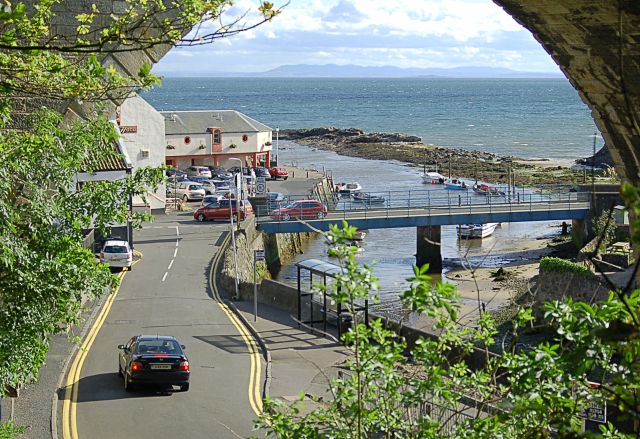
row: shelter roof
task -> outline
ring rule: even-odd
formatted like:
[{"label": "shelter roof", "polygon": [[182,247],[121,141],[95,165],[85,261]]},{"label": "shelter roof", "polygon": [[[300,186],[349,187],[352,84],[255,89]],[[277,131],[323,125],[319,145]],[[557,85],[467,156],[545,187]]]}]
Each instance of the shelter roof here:
[{"label": "shelter roof", "polygon": [[230,133],[271,132],[271,128],[244,114],[234,110],[199,110],[195,111],[166,111],[161,113],[165,118],[165,135],[206,133],[208,128],[221,128],[223,132]]},{"label": "shelter roof", "polygon": [[330,277],[334,277],[337,275],[342,273],[343,268],[335,264],[324,261],[317,259],[306,259],[295,264],[295,266],[306,269],[313,273],[325,275]]}]

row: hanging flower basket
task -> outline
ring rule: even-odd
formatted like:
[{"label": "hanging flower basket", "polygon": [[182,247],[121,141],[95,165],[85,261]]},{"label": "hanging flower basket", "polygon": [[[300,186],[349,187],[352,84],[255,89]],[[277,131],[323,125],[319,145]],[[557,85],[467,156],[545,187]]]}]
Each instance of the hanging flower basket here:
[{"label": "hanging flower basket", "polygon": [[229,146],[229,148],[233,148],[232,149],[237,147],[238,146],[234,143],[231,143]]},{"label": "hanging flower basket", "polygon": [[175,149],[175,146],[170,144],[169,143],[166,147],[166,149],[172,150]]},{"label": "hanging flower basket", "polygon": [[265,141],[265,146],[271,146],[272,144],[272,142],[268,141],[266,143]]},{"label": "hanging flower basket", "polygon": [[202,150],[206,149],[206,146],[204,144],[200,144],[202,145],[199,145],[198,149]]}]

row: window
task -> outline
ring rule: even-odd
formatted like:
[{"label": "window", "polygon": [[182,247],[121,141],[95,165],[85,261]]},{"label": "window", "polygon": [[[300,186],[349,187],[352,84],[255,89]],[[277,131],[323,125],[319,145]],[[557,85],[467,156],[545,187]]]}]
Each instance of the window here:
[{"label": "window", "polygon": [[188,145],[189,144],[191,143],[191,139],[190,136],[185,136],[184,139],[184,143]]},{"label": "window", "polygon": [[246,134],[242,136],[242,140],[243,142],[247,142],[248,140],[248,134],[247,136]]},{"label": "window", "polygon": [[215,144],[219,144],[221,141],[221,135],[220,130],[216,129],[213,133],[213,143]]}]

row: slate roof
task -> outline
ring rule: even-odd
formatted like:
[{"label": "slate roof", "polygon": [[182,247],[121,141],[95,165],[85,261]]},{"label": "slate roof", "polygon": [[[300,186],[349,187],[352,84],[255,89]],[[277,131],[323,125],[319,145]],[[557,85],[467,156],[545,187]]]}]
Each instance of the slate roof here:
[{"label": "slate roof", "polygon": [[165,118],[165,135],[182,134],[191,134],[206,133],[208,127],[214,127],[221,128],[224,133],[246,133],[271,131],[273,129],[244,114],[234,110],[202,110],[200,111],[170,111],[160,112]]},{"label": "slate roof", "polygon": [[114,153],[107,156],[95,157],[90,154],[85,163],[87,167],[91,167],[92,172],[117,171],[127,170],[133,167],[120,149],[118,143],[111,146]]}]

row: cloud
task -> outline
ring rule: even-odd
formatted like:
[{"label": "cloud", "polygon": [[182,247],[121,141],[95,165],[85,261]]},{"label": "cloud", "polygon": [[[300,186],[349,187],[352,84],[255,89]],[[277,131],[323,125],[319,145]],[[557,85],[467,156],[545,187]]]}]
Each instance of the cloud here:
[{"label": "cloud", "polygon": [[[201,62],[192,68],[215,71],[263,71],[285,64],[355,64],[367,66],[394,65],[401,67],[446,67],[486,65],[531,71],[558,72],[557,66],[530,33],[490,0],[386,0],[382,2],[367,0],[292,0],[283,12],[268,23],[233,37],[220,40],[209,46],[184,49],[196,55],[194,63],[200,58],[222,60],[211,66]],[[255,0],[237,0],[222,18],[226,23],[241,17],[241,23],[250,23],[259,20]],[[170,70],[185,62],[185,57],[174,50],[158,65],[158,70]]]}]

